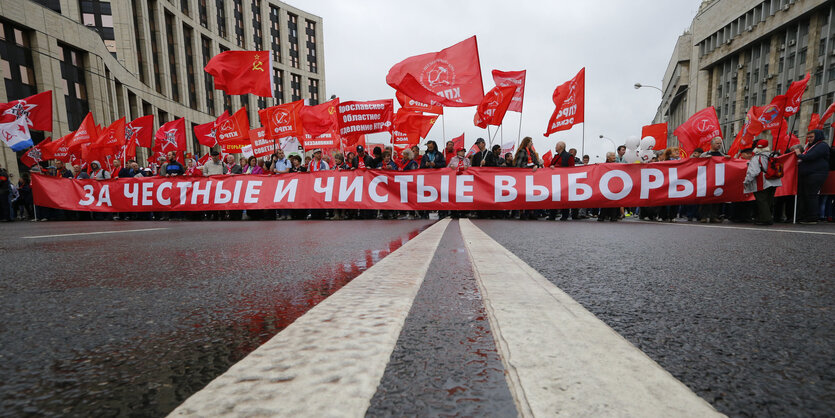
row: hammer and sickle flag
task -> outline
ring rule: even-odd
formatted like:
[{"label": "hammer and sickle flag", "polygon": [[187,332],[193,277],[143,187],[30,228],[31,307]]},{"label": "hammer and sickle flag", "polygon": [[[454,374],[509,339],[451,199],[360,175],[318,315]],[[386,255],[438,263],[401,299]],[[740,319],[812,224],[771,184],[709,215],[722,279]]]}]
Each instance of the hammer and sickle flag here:
[{"label": "hammer and sickle flag", "polygon": [[254,94],[263,97],[273,97],[273,71],[271,55],[269,51],[225,51],[213,57],[207,64],[203,70],[213,76],[215,88],[221,90],[231,95]]}]

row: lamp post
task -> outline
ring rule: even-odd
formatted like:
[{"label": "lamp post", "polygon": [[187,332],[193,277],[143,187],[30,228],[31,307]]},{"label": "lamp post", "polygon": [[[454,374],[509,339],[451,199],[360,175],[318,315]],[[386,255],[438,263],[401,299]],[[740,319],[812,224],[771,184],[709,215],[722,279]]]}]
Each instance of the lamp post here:
[{"label": "lamp post", "polygon": [[[613,152],[617,152],[617,146],[613,140],[601,134],[599,136],[600,139],[604,139],[608,141],[612,145],[613,149]],[[606,159],[605,158],[605,153],[604,156],[604,163]]]},{"label": "lamp post", "polygon": [[657,90],[663,94],[663,91],[658,87],[647,85],[643,85],[640,83],[635,83],[634,86],[635,89],[638,89],[646,87],[647,88],[653,88]]}]

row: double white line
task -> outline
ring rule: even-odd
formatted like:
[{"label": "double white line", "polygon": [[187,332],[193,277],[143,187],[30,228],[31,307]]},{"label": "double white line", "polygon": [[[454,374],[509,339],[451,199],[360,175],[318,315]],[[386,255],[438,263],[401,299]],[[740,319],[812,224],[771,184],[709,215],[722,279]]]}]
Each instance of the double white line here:
[{"label": "double white line", "polygon": [[[708,416],[719,415],[712,407],[630,343],[538,273],[467,220],[461,220],[461,231],[470,255],[504,368],[520,416]],[[379,384],[406,318],[449,220],[438,222],[343,287],[184,402],[171,415],[206,416],[364,416]]]}]

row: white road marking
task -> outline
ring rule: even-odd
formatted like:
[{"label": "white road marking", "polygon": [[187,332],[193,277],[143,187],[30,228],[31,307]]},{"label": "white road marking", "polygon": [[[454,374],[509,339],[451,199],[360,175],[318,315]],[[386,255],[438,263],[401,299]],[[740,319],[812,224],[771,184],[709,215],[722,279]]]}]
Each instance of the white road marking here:
[{"label": "white road marking", "polygon": [[75,236],[90,235],[109,234],[135,232],[156,231],[170,229],[166,227],[162,227],[160,228],[134,229],[130,230],[101,231],[93,232],[75,233],[59,234],[51,235],[29,236],[25,236],[20,238],[27,239],[50,238],[58,237]]},{"label": "white road marking", "polygon": [[664,223],[664,225],[674,225],[694,227],[719,228],[724,229],[734,229],[755,231],[768,232],[783,232],[804,234],[825,235],[835,235],[835,232],[811,231],[796,230],[772,228],[767,226],[757,227],[724,226],[720,225],[698,224],[676,223]]},{"label": "white road marking", "polygon": [[463,237],[469,252],[492,330],[520,416],[688,416],[701,417],[721,415],[711,406],[637,348],[537,272],[466,219],[460,221]]},{"label": "white road marking", "polygon": [[189,398],[172,412],[171,416],[328,416],[364,416],[377,389],[411,307],[448,223],[449,219],[438,222],[386,257],[300,317],[293,323]]}]

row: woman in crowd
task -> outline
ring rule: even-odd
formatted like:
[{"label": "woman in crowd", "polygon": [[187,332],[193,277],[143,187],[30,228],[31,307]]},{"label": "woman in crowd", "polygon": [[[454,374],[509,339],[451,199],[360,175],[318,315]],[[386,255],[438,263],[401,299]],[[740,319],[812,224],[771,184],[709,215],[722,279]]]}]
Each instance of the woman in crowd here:
[{"label": "woman in crowd", "polygon": [[400,167],[392,160],[392,156],[390,151],[384,151],[382,155],[382,159],[377,169],[398,171]]},{"label": "woman in crowd", "polygon": [[246,163],[246,169],[244,170],[244,174],[264,174],[264,171],[262,167],[258,165],[258,159],[254,156],[250,156]]},{"label": "woman in crowd", "polygon": [[807,144],[802,152],[798,149],[793,150],[799,159],[798,168],[798,211],[800,222],[804,224],[816,224],[819,217],[819,202],[818,195],[829,173],[830,147],[826,144],[823,130],[817,129],[809,132],[806,137]]},{"label": "woman in crowd", "polygon": [[202,176],[202,171],[196,165],[196,161],[192,158],[186,158],[186,168],[184,174],[186,176]]},{"label": "woman in crowd", "polygon": [[[532,137],[525,137],[522,141],[514,157],[515,167],[524,168],[529,168],[535,171],[541,164],[539,157],[535,150],[533,148]],[[528,219],[535,220],[537,219],[535,210],[522,210],[520,213],[520,220]]]}]

